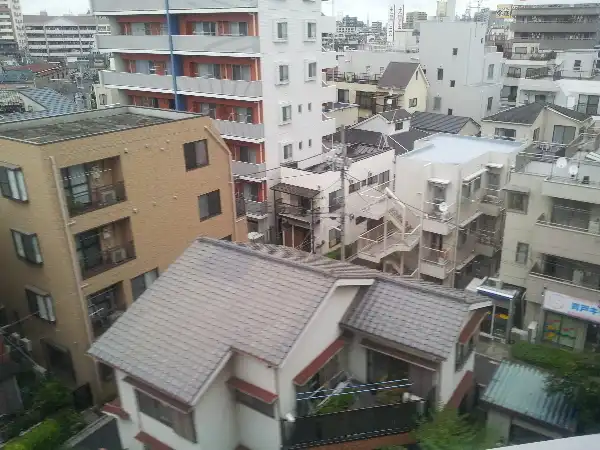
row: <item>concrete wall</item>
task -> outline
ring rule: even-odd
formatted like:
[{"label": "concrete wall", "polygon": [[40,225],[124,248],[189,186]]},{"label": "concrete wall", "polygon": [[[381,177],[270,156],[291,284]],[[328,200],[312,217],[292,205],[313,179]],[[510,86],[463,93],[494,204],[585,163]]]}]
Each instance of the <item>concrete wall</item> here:
[{"label": "concrete wall", "polygon": [[[32,285],[51,294],[54,301],[58,326],[34,317],[22,323],[25,335],[33,341],[35,360],[46,366],[40,338],[44,338],[71,351],[76,377],[76,386],[91,383],[96,399],[102,399],[102,389],[111,387],[97,382],[94,362],[85,354],[93,338],[88,329],[87,296],[120,282],[126,306],[132,303],[130,279],[155,268],[163,272],[198,235],[207,235],[218,239],[235,233],[229,154],[203,129],[211,123],[206,117],[65,141],[40,147],[2,139],[2,160],[22,167],[29,196],[28,204],[18,203],[5,198],[0,199],[0,224],[4,230],[0,235],[0,267],[7,276],[2,279],[0,293],[11,318],[29,316],[24,287]],[[69,219],[70,225],[66,225],[61,215],[59,196],[63,196],[60,168],[87,162],[119,156],[127,197],[126,201]],[[85,280],[80,280],[79,266],[67,243],[75,234],[116,221],[128,217],[136,253],[135,259]],[[37,234],[44,261],[42,266],[27,264],[17,258],[9,229]],[[210,166],[186,172],[183,154],[183,143],[208,138]],[[220,189],[222,214],[205,221],[199,221],[198,195]],[[56,186],[50,156],[55,158],[60,186]]]},{"label": "concrete wall", "polygon": [[[420,65],[405,89],[403,103],[402,107],[411,113],[418,111],[425,111],[427,108],[427,102],[428,86],[427,79]],[[414,107],[410,107],[410,100],[415,98],[417,99],[417,105]]]},{"label": "concrete wall", "polygon": [[353,105],[351,106],[337,109],[326,112],[325,111],[325,115],[332,118],[336,120],[336,127],[346,126],[346,127],[354,125],[358,122],[358,105]]},{"label": "concrete wall", "polygon": [[357,50],[347,51],[338,59],[338,70],[341,72],[346,72],[365,73],[369,72],[373,74],[382,73],[390,62],[418,62],[418,55],[396,51],[397,52],[377,52]]}]

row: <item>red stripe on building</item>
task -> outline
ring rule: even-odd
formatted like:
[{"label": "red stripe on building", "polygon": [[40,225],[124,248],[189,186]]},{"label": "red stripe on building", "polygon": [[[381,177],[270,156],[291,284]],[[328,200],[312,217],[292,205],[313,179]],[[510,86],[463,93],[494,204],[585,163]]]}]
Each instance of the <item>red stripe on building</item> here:
[{"label": "red stripe on building", "polygon": [[240,379],[236,377],[233,377],[228,380],[228,385],[237,390],[243,393],[260,400],[265,403],[270,404],[274,403],[278,396],[275,394],[268,391],[257,386]]},{"label": "red stripe on building", "polygon": [[467,371],[459,383],[447,404],[449,406],[456,409],[459,407],[462,400],[474,387],[474,375],[472,371]]},{"label": "red stripe on building", "polygon": [[482,309],[474,312],[474,313],[471,317],[467,323],[463,328],[459,336],[459,343],[463,344],[467,344],[472,335],[479,329],[481,323],[485,317],[488,311],[487,309]]},{"label": "red stripe on building", "polygon": [[115,415],[121,418],[121,419],[128,420],[131,416],[122,408],[119,397],[112,401],[105,404],[102,408],[103,412]]},{"label": "red stripe on building", "polygon": [[163,443],[157,439],[142,431],[135,436],[135,439],[144,444],[150,446],[152,450],[176,450]]},{"label": "red stripe on building", "polygon": [[345,341],[342,339],[337,339],[320,354],[307,366],[294,378],[294,384],[301,386],[305,385],[315,374],[345,346]]}]

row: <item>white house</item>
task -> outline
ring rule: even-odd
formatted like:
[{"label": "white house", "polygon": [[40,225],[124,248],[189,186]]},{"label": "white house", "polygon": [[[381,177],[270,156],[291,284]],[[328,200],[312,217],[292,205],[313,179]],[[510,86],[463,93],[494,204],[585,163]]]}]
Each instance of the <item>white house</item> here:
[{"label": "white house", "polygon": [[487,24],[479,22],[427,22],[420,23],[419,60],[426,73],[429,84],[427,111],[470,117],[477,121],[486,116],[497,112],[500,104],[502,53],[497,52],[495,47],[487,47],[485,43]]},{"label": "white house", "polygon": [[[369,439],[370,447],[413,442],[408,433],[418,424],[418,414],[430,405],[445,404],[467,407],[474,387],[473,371],[474,351],[480,323],[484,316],[482,298],[386,275],[370,269],[282,247],[235,243],[200,238],[166,271],[90,349],[91,356],[114,369],[120,398],[104,407],[105,412],[117,418],[122,446],[131,450],[141,450],[145,448],[227,450],[277,450],[299,446],[310,448],[326,443]],[[349,415],[341,422],[339,414]]]}]

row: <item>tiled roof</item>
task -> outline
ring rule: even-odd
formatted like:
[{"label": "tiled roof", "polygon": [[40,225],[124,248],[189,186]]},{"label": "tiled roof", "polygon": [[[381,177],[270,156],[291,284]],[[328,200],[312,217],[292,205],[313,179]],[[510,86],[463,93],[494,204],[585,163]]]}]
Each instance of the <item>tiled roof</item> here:
[{"label": "tiled roof", "polygon": [[419,63],[400,62],[390,62],[381,77],[378,83],[378,87],[383,88],[395,88],[404,89],[408,85],[419,65]]},{"label": "tiled roof", "polygon": [[548,394],[545,389],[546,382],[548,378],[547,374],[536,368],[505,360],[501,363],[484,393],[481,400],[492,405],[517,413],[559,428],[574,431],[576,426],[576,416],[574,408],[569,404],[564,396],[560,394]]},{"label": "tiled roof", "polygon": [[371,279],[377,282],[368,291],[364,304],[352,312],[348,325],[427,352],[439,357],[447,357],[460,332],[460,324],[466,317],[469,303],[482,301],[478,296],[421,282],[399,279],[378,271],[285,247],[256,244],[239,244],[199,237],[90,349],[90,354],[108,364],[118,368],[180,401],[190,404],[219,365],[232,352],[237,350],[254,356],[277,366],[281,363],[308,322],[335,282],[340,279]]},{"label": "tiled roof", "polygon": [[[395,150],[398,155],[414,149],[414,141],[430,135],[420,130],[410,130],[396,133],[389,136],[383,133],[355,128],[349,128],[345,130],[345,139],[347,144],[364,144],[372,147],[391,148]],[[333,136],[334,142],[340,142],[341,137],[338,131]]]},{"label": "tiled roof", "polygon": [[401,154],[405,153],[414,149],[414,143],[415,141],[426,137],[430,135],[428,132],[416,129],[411,128],[408,131],[400,132],[393,134],[389,136],[390,140],[391,141],[396,143],[395,147],[397,151],[396,154]]},{"label": "tiled roof", "polygon": [[9,71],[29,70],[35,73],[39,73],[52,70],[61,69],[61,64],[41,63],[35,63],[27,65],[19,66],[8,66],[3,69]]},{"label": "tiled roof", "polygon": [[414,112],[411,118],[411,128],[415,128],[426,131],[433,132],[441,132],[445,133],[458,134],[463,127],[470,121],[475,122],[471,118],[467,117],[429,112]]},{"label": "tiled roof", "polygon": [[45,87],[43,88],[24,88],[17,91],[20,94],[29,98],[43,107],[45,111],[40,111],[8,114],[4,115],[0,115],[0,122],[9,122],[30,119],[34,119],[76,112],[79,110],[76,103],[50,88]]},{"label": "tiled roof", "polygon": [[410,113],[404,109],[401,108],[393,110],[383,112],[379,114],[389,122],[393,122],[405,120],[411,117]]},{"label": "tiled roof", "polygon": [[74,25],[80,25],[93,26],[97,23],[102,24],[107,24],[108,20],[105,18],[99,17],[92,15],[83,14],[81,15],[67,15],[59,16],[37,15],[23,15],[23,21],[25,26],[30,25],[40,25],[49,24],[54,21],[66,21],[70,22]]},{"label": "tiled roof", "polygon": [[484,121],[500,122],[530,125],[533,124],[539,115],[545,108],[553,110],[574,120],[583,121],[592,116],[579,112],[575,110],[548,103],[540,102],[535,102],[524,105],[508,109],[482,119]]}]

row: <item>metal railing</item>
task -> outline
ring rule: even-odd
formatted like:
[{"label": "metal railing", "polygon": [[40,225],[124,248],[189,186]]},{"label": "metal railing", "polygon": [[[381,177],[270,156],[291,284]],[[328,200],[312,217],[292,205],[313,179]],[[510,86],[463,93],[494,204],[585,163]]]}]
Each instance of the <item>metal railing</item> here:
[{"label": "metal railing", "polygon": [[600,267],[587,264],[574,264],[568,260],[558,259],[555,261],[541,259],[533,264],[530,273],[534,275],[564,283],[600,291]]},{"label": "metal railing", "polygon": [[236,217],[238,218],[242,217],[246,215],[246,203],[244,199],[245,198],[236,197],[235,199]]},{"label": "metal railing", "polygon": [[134,243],[131,241],[121,245],[106,250],[96,249],[95,253],[92,249],[86,249],[86,257],[80,258],[80,266],[83,278],[86,279],[104,272],[136,258]]},{"label": "metal railing", "polygon": [[314,213],[315,217],[319,211],[318,207],[309,208],[305,206],[286,203],[283,202],[282,198],[275,200],[278,208],[278,213],[282,214],[305,218],[310,218]]},{"label": "metal railing", "polygon": [[65,194],[67,202],[67,206],[70,216],[72,217],[119,203],[126,200],[126,196],[124,182],[120,182],[94,187],[85,192],[74,194],[69,190],[65,190]]},{"label": "metal railing", "polygon": [[[454,216],[455,210],[455,203],[449,204],[443,200],[439,199],[433,199],[433,201],[429,201],[425,202],[425,214],[426,218],[436,220],[442,222],[448,222],[452,220]],[[445,204],[445,208],[441,207],[446,211],[441,211],[440,206],[440,205]]]},{"label": "metal railing", "polygon": [[358,73],[350,72],[335,72],[331,73],[327,73],[326,78],[327,81],[344,82],[350,83],[367,84],[377,84],[381,78],[381,74]]},{"label": "metal railing", "polygon": [[505,198],[504,191],[498,186],[490,186],[483,189],[483,192],[481,198],[481,202],[491,204],[498,205],[502,205],[504,202],[504,196]]},{"label": "metal railing", "polygon": [[503,57],[507,59],[518,60],[546,61],[552,60],[556,58],[556,52],[553,51],[540,53],[517,53],[509,51],[503,51]]},{"label": "metal railing", "polygon": [[550,216],[543,214],[540,215],[536,223],[560,228],[567,230],[582,232],[598,235],[600,235],[600,227],[597,229],[590,229],[591,211],[580,210],[562,207],[555,205]]},{"label": "metal railing", "polygon": [[422,254],[422,260],[440,266],[446,267],[451,263],[453,259],[452,255],[453,253],[451,249],[449,248],[439,250],[427,247],[423,247]]}]

